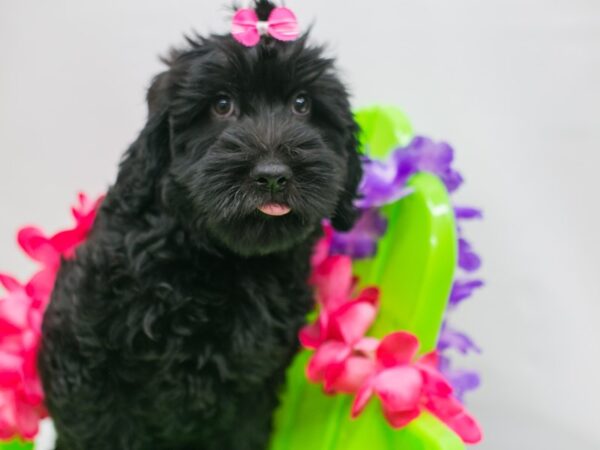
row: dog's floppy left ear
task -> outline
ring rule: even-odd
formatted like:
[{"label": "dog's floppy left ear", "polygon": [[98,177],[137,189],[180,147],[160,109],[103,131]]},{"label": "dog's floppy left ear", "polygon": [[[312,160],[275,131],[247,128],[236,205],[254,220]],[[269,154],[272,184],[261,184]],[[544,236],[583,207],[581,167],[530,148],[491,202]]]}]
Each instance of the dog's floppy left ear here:
[{"label": "dog's floppy left ear", "polygon": [[105,203],[114,201],[121,207],[125,207],[131,214],[138,214],[154,202],[158,196],[157,186],[170,158],[170,139],[168,105],[169,72],[167,71],[155,77],[147,93],[148,109],[148,119],[138,138],[130,145],[121,162],[116,183],[111,189]]},{"label": "dog's floppy left ear", "polygon": [[349,128],[345,146],[345,151],[347,159],[346,182],[345,180],[344,190],[341,194],[333,216],[331,220],[333,227],[340,231],[347,231],[351,229],[358,218],[359,212],[354,205],[354,200],[356,199],[358,187],[362,177],[362,166],[359,153],[357,136],[359,127],[352,118]]},{"label": "dog's floppy left ear", "polygon": [[151,116],[159,112],[167,107],[168,91],[171,85],[171,76],[170,71],[165,71],[156,76],[155,76],[147,93],[148,116]]}]

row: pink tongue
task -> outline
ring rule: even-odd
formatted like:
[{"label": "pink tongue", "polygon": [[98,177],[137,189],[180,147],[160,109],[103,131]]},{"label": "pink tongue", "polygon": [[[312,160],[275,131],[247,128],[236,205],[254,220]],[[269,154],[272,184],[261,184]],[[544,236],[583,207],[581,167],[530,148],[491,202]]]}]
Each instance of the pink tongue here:
[{"label": "pink tongue", "polygon": [[272,216],[282,216],[288,214],[291,210],[291,208],[285,205],[273,203],[269,203],[262,206],[258,208],[261,212],[267,215]]}]

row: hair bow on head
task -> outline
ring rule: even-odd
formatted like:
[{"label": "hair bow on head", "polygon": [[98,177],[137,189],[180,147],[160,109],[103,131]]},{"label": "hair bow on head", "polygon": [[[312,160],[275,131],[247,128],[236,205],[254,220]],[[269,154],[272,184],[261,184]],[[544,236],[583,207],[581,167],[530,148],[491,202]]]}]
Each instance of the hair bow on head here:
[{"label": "hair bow on head", "polygon": [[245,8],[240,9],[235,13],[232,23],[232,34],[235,39],[242,44],[248,47],[257,45],[262,35],[269,35],[278,40],[283,41],[291,41],[297,39],[300,34],[297,19],[294,13],[287,8],[281,7],[277,7],[272,10],[267,21],[260,21],[256,13],[253,9]]}]

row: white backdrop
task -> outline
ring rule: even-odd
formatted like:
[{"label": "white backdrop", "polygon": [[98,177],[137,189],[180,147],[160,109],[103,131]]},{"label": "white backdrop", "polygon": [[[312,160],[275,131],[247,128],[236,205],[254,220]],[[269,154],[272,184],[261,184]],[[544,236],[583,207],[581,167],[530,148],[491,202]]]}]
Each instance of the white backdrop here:
[{"label": "white backdrop", "polygon": [[[486,440],[481,450],[591,450],[600,448],[600,354],[599,211],[597,171],[600,164],[600,2],[596,0],[374,0],[369,2],[288,0],[304,25],[315,20],[314,39],[329,42],[353,91],[356,107],[378,101],[400,105],[409,114],[418,132],[449,140],[458,151],[458,166],[467,176],[460,200],[485,207],[486,221],[469,227],[468,233],[485,258],[484,274],[489,286],[464,306],[455,319],[483,346],[484,354],[468,361],[483,372],[484,386],[468,402],[485,427]],[[144,91],[152,75],[162,70],[156,55],[181,42],[182,33],[196,29],[202,32],[228,30],[227,12],[220,0],[134,0],[94,1],[0,0],[0,269],[14,270],[24,277],[31,268],[14,245],[13,234],[19,226],[30,221],[52,230],[66,224],[67,208],[78,189],[100,194],[114,178],[118,158],[142,126],[145,116]]]}]

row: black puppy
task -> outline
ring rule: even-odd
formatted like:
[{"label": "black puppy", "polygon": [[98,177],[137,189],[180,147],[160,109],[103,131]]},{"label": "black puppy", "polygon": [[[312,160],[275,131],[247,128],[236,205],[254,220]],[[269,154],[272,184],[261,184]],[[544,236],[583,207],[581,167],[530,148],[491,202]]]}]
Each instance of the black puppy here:
[{"label": "black puppy", "polygon": [[[311,250],[320,233],[321,219],[330,218],[337,229],[349,229],[355,218],[353,202],[361,175],[355,127],[346,90],[337,77],[331,60],[323,57],[320,49],[308,45],[305,37],[293,42],[279,42],[265,36],[256,47],[246,48],[227,35],[189,39],[189,48],[171,52],[168,70],[156,77],[148,93],[149,118],[144,129],[124,156],[116,183],[110,188],[88,241],[78,249],[75,259],[63,263],[43,325],[43,340],[39,361],[47,405],[58,431],[58,450],[263,450],[267,447],[272,417],[287,368],[298,347],[297,334],[314,302],[307,282]],[[258,17],[265,20],[273,6],[266,1],[257,2]]]}]

